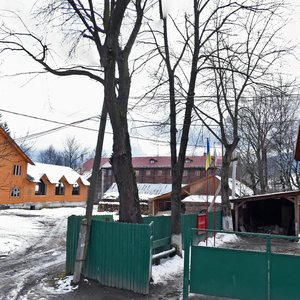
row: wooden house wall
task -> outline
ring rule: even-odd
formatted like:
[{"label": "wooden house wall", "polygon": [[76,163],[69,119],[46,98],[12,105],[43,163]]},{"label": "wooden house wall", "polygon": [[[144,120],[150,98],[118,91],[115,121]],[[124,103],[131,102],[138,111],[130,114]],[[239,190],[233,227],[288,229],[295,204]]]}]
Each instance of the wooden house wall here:
[{"label": "wooden house wall", "polygon": [[[23,155],[18,151],[15,148],[14,144],[11,143],[10,140],[1,134],[0,135],[0,203],[4,203],[8,201],[12,203],[16,203],[22,201],[24,201],[25,197],[24,191],[27,184],[27,162]],[[20,197],[17,198],[11,197],[11,188],[16,187],[20,188]],[[21,166],[21,175],[13,175],[14,165]]]},{"label": "wooden house wall", "polygon": [[[4,132],[0,130],[0,205],[15,204],[19,204],[35,202],[82,202],[87,200],[88,186],[85,186],[79,179],[80,191],[80,195],[72,195],[72,190],[73,186],[69,184],[66,180],[63,180],[65,191],[64,195],[55,195],[55,184],[50,183],[48,179],[44,175],[43,179],[46,185],[46,195],[35,195],[35,188],[36,184],[27,178],[27,164],[32,162]],[[20,193],[19,197],[11,197],[11,190],[15,187],[20,188]],[[21,166],[21,175],[13,175],[14,165]]]}]

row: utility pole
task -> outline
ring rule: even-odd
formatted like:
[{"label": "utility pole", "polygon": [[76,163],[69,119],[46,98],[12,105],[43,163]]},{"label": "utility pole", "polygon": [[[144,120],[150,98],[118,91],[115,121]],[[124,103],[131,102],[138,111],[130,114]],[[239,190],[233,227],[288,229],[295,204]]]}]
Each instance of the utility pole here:
[{"label": "utility pole", "polygon": [[98,174],[101,164],[102,150],[107,117],[107,111],[104,102],[103,103],[100,124],[98,134],[96,149],[91,178],[87,201],[86,206],[86,213],[85,217],[82,221],[80,229],[75,262],[74,268],[73,283],[76,284],[80,282],[83,266],[86,259],[87,251],[89,243],[91,225],[93,208],[94,198],[96,189]]}]

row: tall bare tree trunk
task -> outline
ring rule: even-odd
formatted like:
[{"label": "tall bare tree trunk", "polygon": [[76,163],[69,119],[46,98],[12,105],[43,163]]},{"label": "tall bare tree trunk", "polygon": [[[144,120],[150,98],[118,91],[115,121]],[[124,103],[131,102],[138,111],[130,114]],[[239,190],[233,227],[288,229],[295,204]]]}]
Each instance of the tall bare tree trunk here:
[{"label": "tall bare tree trunk", "polygon": [[222,220],[223,230],[233,230],[232,215],[231,211],[230,196],[230,190],[228,182],[230,177],[229,174],[232,155],[235,148],[231,145],[229,145],[225,148],[225,152],[223,156],[222,166],[221,173],[221,186],[222,208],[222,215],[223,213]]},{"label": "tall bare tree trunk", "polygon": [[[109,115],[113,131],[113,153],[110,160],[115,178],[119,192],[120,211],[120,222],[137,223],[141,223],[142,221],[137,187],[136,180],[132,164],[132,158],[130,141],[127,120],[127,111],[131,79],[129,74],[128,59],[130,51],[126,48],[121,50],[119,44],[119,25],[115,24],[108,28],[105,44],[102,63],[104,67],[104,80],[105,102]],[[124,14],[129,1],[118,2],[120,7],[118,11],[120,14],[119,19],[123,19]],[[116,68],[118,71],[118,82],[116,78]],[[114,21],[118,22],[117,17]]]}]

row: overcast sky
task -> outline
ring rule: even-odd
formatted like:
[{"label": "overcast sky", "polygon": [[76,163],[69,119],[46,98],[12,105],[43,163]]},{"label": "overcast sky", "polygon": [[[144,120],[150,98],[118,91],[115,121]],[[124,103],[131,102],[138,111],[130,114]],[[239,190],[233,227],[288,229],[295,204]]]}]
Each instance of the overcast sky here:
[{"label": "overcast sky", "polygon": [[[27,66],[31,66],[32,62],[23,56],[0,56],[0,91],[1,103],[0,107],[3,120],[7,122],[13,134],[16,138],[43,132],[60,126],[61,125],[23,116],[25,115],[37,117],[64,123],[69,123],[93,117],[99,115],[102,107],[102,88],[100,84],[83,77],[56,77],[50,74],[35,76],[25,76],[3,77],[4,74],[10,74],[25,71]],[[44,149],[51,144],[56,148],[62,148],[66,137],[75,135],[77,140],[85,146],[94,150],[97,136],[98,124],[96,118],[78,125],[89,129],[68,128],[32,139],[36,149]],[[133,155],[165,155],[169,153],[168,143],[159,144],[136,139],[132,139]],[[300,5],[299,0],[291,1],[293,9],[292,19],[285,30],[285,38],[296,43],[300,43]],[[1,0],[0,9],[7,9],[14,10],[25,17],[36,0]],[[300,65],[297,59],[293,58],[281,65],[284,72],[299,76]],[[112,146],[112,134],[107,134],[105,140],[105,151],[109,156]],[[189,1],[177,1],[179,6]],[[295,52],[296,56],[300,57],[299,47]],[[145,131],[145,137],[154,138]],[[133,117],[142,119],[142,115]],[[106,132],[111,132],[109,125]],[[174,5],[169,9],[177,9]],[[199,149],[195,154],[201,154]]]}]

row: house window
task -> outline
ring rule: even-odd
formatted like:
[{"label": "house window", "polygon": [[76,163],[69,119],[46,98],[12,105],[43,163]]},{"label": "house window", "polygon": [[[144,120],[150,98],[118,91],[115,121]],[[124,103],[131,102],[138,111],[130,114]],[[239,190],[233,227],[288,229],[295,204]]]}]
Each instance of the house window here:
[{"label": "house window", "polygon": [[60,180],[60,182],[56,184],[55,193],[55,195],[64,195],[64,185]]},{"label": "house window", "polygon": [[150,160],[149,158],[149,163],[152,164],[156,163],[158,161],[152,158]]},{"label": "house window", "polygon": [[14,187],[13,189],[12,187],[11,193],[11,197],[15,197],[16,198],[20,197],[20,188],[16,187]]},{"label": "house window", "polygon": [[196,176],[200,176],[201,174],[200,170],[195,170],[195,174]]},{"label": "house window", "polygon": [[13,175],[18,176],[22,175],[21,174],[21,166],[19,165],[14,165],[13,170]]},{"label": "house window", "polygon": [[46,187],[45,183],[41,180],[40,182],[36,183],[35,190],[35,195],[46,195]]},{"label": "house window", "polygon": [[72,191],[72,195],[80,195],[80,185],[77,183],[76,182],[73,186]]},{"label": "house window", "polygon": [[139,176],[139,170],[135,170],[135,173],[136,177]]},{"label": "house window", "polygon": [[185,160],[185,164],[186,163],[188,164],[192,162],[192,159],[191,159],[187,157]]},{"label": "house window", "polygon": [[157,172],[157,176],[162,176],[163,175],[163,171],[162,170],[158,170]]},{"label": "house window", "polygon": [[146,176],[151,176],[151,172],[152,174],[151,170],[146,170]]},{"label": "house window", "polygon": [[186,170],[183,171],[183,176],[187,176],[188,175],[188,171]]},{"label": "house window", "polygon": [[112,171],[113,170],[109,169],[108,168],[107,173],[110,177],[112,175]]}]

